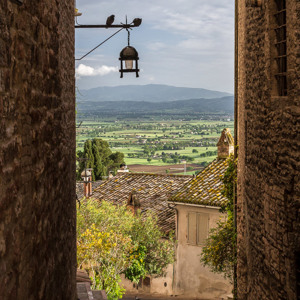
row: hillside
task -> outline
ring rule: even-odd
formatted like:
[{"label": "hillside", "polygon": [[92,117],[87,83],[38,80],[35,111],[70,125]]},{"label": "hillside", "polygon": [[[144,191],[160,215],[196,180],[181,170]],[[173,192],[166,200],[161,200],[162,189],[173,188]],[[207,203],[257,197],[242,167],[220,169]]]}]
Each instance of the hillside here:
[{"label": "hillside", "polygon": [[97,102],[91,101],[79,102],[77,105],[80,112],[106,113],[110,113],[114,112],[118,113],[122,112],[123,113],[131,112],[140,113],[175,113],[173,114],[180,113],[233,113],[234,105],[233,96],[228,96],[226,97],[210,99],[198,99],[182,100],[166,102],[155,103],[151,102],[135,101],[118,101],[110,102],[112,101]]},{"label": "hillside", "polygon": [[178,100],[195,99],[205,98],[208,99],[219,98],[227,96],[231,96],[231,94],[223,92],[215,91],[199,88],[195,88],[177,87],[165,85],[149,84],[151,85],[129,85],[110,87],[99,87],[87,90],[79,90],[77,96],[77,100],[81,102],[90,101],[135,101],[158,102],[166,102]]}]

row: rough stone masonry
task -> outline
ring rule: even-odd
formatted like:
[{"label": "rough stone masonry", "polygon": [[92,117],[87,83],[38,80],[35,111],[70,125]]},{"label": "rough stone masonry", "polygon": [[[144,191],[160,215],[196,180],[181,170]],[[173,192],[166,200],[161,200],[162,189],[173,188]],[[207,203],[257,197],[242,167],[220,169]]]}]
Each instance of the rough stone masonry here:
[{"label": "rough stone masonry", "polygon": [[76,271],[75,168],[75,120],[74,71],[74,1],[60,0],[22,1],[23,5],[18,6],[14,1],[0,1],[0,296],[1,300],[75,299],[76,295],[75,275]]},{"label": "rough stone masonry", "polygon": [[238,239],[237,268],[238,300],[295,300],[300,298],[299,283],[300,225],[300,189],[299,178],[300,164],[299,160],[300,146],[299,126],[300,104],[300,0],[237,1],[237,62],[237,72],[238,152],[238,192],[237,207]]}]

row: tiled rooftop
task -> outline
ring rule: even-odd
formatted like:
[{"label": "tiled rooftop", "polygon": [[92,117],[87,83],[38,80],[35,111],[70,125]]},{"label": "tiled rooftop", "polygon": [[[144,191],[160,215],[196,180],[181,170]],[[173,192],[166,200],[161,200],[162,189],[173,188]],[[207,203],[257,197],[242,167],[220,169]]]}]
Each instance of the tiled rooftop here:
[{"label": "tiled rooftop", "polygon": [[167,201],[172,194],[183,186],[187,181],[191,179],[191,176],[179,175],[174,175],[168,174],[168,175],[140,173],[118,173],[115,177],[103,182],[93,193],[92,198],[109,201],[115,204],[122,204],[127,203],[132,193],[134,191],[141,206],[140,208],[142,213],[149,211],[154,212],[158,218],[158,224],[164,232],[168,233],[171,230],[175,230],[175,215],[174,210],[168,207]]},{"label": "tiled rooftop", "polygon": [[169,199],[169,201],[176,202],[189,203],[210,206],[215,206],[219,207],[223,205],[228,201],[226,197],[222,196],[221,192],[223,183],[220,179],[224,174],[227,168],[227,163],[226,159],[216,159],[200,172],[196,177],[192,179],[188,182]]}]

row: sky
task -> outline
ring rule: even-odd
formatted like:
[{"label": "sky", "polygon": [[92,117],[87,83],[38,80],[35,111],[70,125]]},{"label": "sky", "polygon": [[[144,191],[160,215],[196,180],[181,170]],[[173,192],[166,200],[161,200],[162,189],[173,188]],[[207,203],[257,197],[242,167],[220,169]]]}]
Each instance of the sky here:
[{"label": "sky", "polygon": [[[131,29],[130,44],[135,47],[139,54],[140,77],[136,78],[134,73],[125,74],[121,80],[119,70],[119,58],[120,52],[127,44],[127,33],[124,29],[81,61],[76,61],[76,85],[79,90],[104,86],[162,84],[183,87],[202,88],[233,93],[234,71],[234,1],[230,0],[126,0],[76,0],[76,6],[83,15],[77,18],[78,24],[105,24],[106,18],[112,14],[116,15],[114,24],[125,23],[126,15],[129,23],[135,18],[142,18],[142,23],[139,27]],[[75,58],[80,58],[119,29],[101,29],[76,29],[75,42]]]}]

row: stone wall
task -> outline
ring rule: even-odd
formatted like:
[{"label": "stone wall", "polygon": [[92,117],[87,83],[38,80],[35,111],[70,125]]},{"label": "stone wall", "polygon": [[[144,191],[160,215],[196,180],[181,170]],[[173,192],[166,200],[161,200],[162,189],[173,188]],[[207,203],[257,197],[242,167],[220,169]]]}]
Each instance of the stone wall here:
[{"label": "stone wall", "polygon": [[11,1],[0,1],[0,295],[1,299],[23,300],[52,299],[75,299],[76,295],[75,277],[76,269],[75,167],[75,119],[74,74],[74,1],[60,0],[23,1],[23,5],[19,6]]},{"label": "stone wall", "polygon": [[297,269],[296,263],[300,248],[300,231],[299,220],[300,216],[299,153],[300,147],[299,124],[300,105],[299,101],[300,89],[300,32],[300,2],[296,0],[286,1],[287,9],[287,68],[288,96],[277,96],[273,86],[276,82],[274,76],[272,52],[274,48],[274,10],[275,0],[262,1],[262,8],[248,5],[250,1],[238,1],[238,17],[237,22],[238,38],[237,51],[238,59],[237,88],[238,104],[237,108],[238,116],[238,143],[239,147],[238,172],[238,205],[237,209],[238,219],[238,262],[237,269],[238,299],[264,300],[298,300],[296,283]]}]

